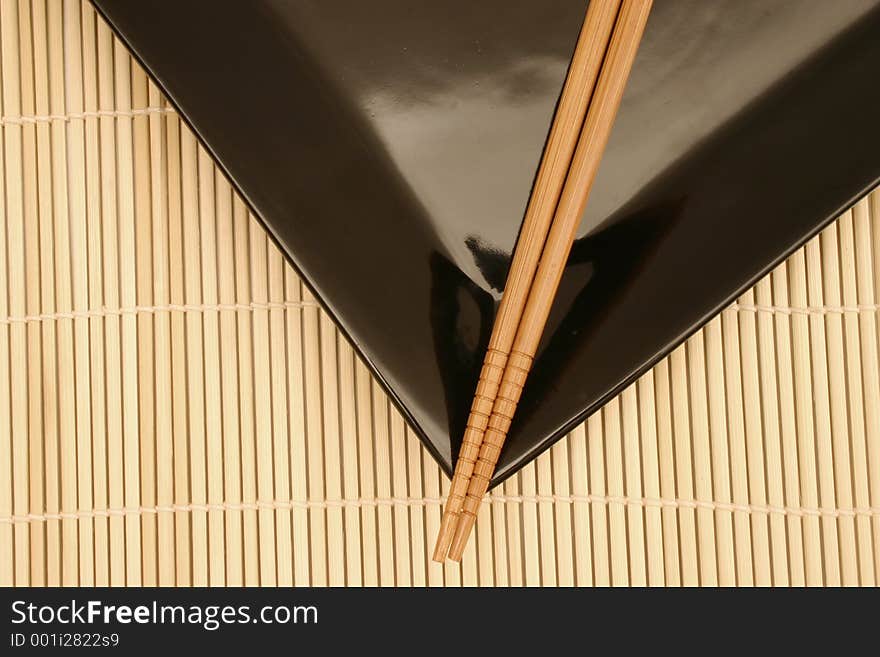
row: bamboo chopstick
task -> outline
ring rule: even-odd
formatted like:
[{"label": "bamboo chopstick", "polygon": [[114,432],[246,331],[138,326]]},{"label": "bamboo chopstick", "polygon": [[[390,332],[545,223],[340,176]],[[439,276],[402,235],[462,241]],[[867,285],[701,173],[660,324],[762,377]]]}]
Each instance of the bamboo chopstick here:
[{"label": "bamboo chopstick", "polygon": [[554,218],[504,372],[470,480],[449,554],[450,558],[456,561],[460,559],[475,520],[477,511],[491,479],[555,296],[577,227],[601,160],[644,29],[653,0],[623,0],[608,50]]},{"label": "bamboo chopstick", "polygon": [[621,0],[593,0],[588,8],[561,96],[511,265],[503,295],[490,339],[459,453],[455,471],[443,515],[433,558],[440,563],[445,559],[474,466],[525,302],[573,154],[577,140],[608,44]]}]

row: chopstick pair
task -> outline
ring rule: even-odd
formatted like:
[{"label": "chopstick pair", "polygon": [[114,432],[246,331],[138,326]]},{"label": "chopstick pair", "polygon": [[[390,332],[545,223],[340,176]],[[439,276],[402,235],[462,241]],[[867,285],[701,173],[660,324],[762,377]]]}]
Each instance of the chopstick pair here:
[{"label": "chopstick pair", "polygon": [[524,221],[474,397],[433,557],[435,561],[460,560],[496,465],[536,351],[591,188],[650,12],[652,0],[591,0],[584,21]]}]

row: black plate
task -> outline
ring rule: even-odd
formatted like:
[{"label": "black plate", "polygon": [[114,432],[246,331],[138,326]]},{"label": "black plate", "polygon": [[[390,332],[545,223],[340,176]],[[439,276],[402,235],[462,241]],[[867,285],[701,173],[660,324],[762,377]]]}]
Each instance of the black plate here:
[{"label": "black plate", "polygon": [[[570,0],[304,0],[127,2],[95,0],[98,7],[188,120],[341,327],[346,332],[448,473],[451,469],[508,264],[586,2]],[[653,364],[743,290],[880,180],[880,2],[876,0],[659,0],[653,12],[550,322],[497,473],[496,482],[514,472]]]}]

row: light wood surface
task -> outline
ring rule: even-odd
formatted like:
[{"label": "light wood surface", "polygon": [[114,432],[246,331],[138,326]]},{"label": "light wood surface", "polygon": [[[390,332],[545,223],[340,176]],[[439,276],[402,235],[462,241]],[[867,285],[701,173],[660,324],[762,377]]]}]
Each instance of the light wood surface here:
[{"label": "light wood surface", "polygon": [[[351,586],[410,584],[434,586],[747,585],[875,585],[880,571],[880,372],[877,329],[880,318],[880,192],[865,198],[554,447],[487,495],[461,562],[434,563],[430,558],[449,481],[406,425],[361,361],[325,318],[214,165],[200,156],[191,133],[148,81],[87,3],[0,0],[0,291],[0,586],[236,584],[322,586],[333,580]],[[206,369],[221,373],[222,475],[207,501],[207,463],[201,452],[207,387],[196,375]],[[138,314],[153,319],[154,394],[139,405]],[[216,276],[220,350],[201,347],[209,308],[198,294],[204,277]],[[132,181],[149,171],[150,199],[138,218],[150,227],[152,255],[137,246]],[[83,112],[75,114],[64,93],[73,68],[82,65]],[[143,444],[155,450],[154,488],[147,498],[139,465]],[[151,261],[152,306],[137,306],[137,275]],[[73,308],[73,281],[87,271],[88,302]],[[76,369],[75,340],[88,338],[88,368]],[[339,453],[342,493],[326,471]],[[145,117],[149,140],[134,139],[134,118]],[[84,190],[85,203],[68,203],[70,181]],[[153,419],[155,437],[141,436],[142,414]],[[326,431],[321,417],[338,410],[339,426]],[[209,514],[223,518],[222,531],[209,536]],[[214,249],[201,245],[208,224],[214,225]],[[145,527],[155,532],[154,553],[144,548]],[[199,195],[199,175],[212,179],[213,190]],[[71,228],[84,223],[87,240],[73,239]],[[391,444],[407,455],[387,465]],[[148,89],[134,99],[124,80]],[[82,138],[84,159],[68,146]],[[78,12],[79,31],[64,26]],[[850,507],[837,495],[850,489]]]},{"label": "light wood surface", "polygon": [[589,4],[555,114],[516,246],[502,297],[495,320],[461,444],[433,555],[434,560],[441,562],[446,558],[474,467],[527,297],[571,161],[590,99],[592,95],[620,5],[620,0],[595,0]]},{"label": "light wood surface", "polygon": [[480,503],[489,485],[535,354],[561,278],[581,216],[598,169],[651,8],[652,0],[623,0],[613,31],[608,49],[556,210],[529,293],[484,435],[482,444],[468,484],[467,497],[462,505],[448,557],[455,561],[460,560],[474,523]]}]

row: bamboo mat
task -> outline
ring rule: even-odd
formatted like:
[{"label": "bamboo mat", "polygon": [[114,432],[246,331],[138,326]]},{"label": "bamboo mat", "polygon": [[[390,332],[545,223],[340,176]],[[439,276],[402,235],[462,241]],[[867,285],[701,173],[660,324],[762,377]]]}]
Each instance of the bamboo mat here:
[{"label": "bamboo mat", "polygon": [[880,191],[864,199],[586,423],[490,495],[462,564],[437,565],[429,557],[448,481],[176,114],[87,3],[60,0],[0,1],[0,112],[2,116],[0,220],[0,573],[1,585],[753,585],[874,585],[880,575],[880,385],[877,324],[880,305]]}]

